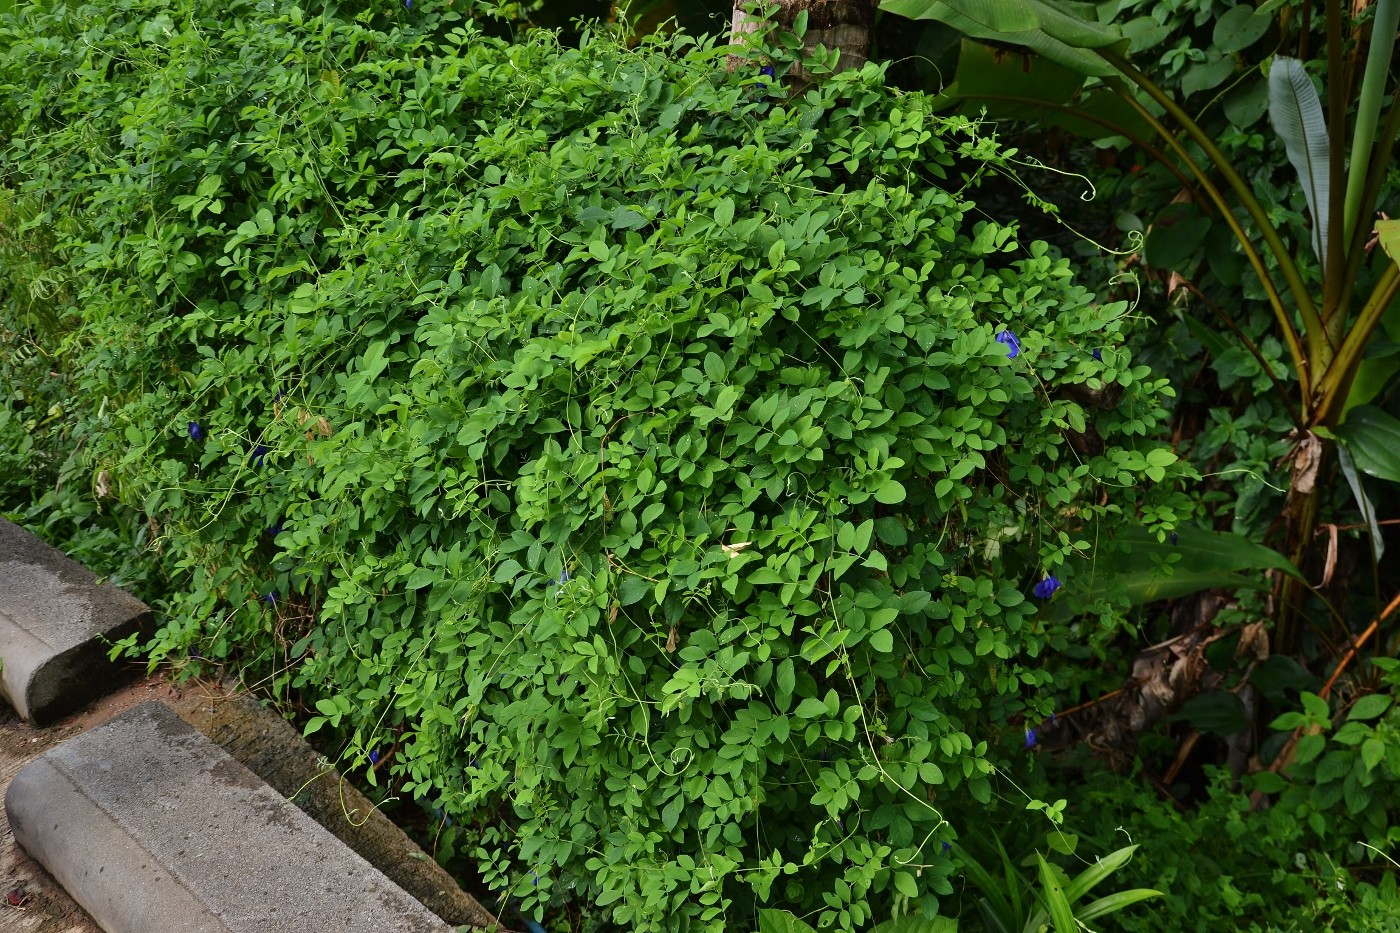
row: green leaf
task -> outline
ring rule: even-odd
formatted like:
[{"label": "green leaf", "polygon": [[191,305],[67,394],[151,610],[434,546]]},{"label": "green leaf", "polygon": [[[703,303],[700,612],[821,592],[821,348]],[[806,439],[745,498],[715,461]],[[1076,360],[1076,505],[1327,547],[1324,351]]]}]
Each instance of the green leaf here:
[{"label": "green leaf", "polygon": [[1182,95],[1188,97],[1198,92],[1216,88],[1235,72],[1235,64],[1232,58],[1220,57],[1192,65],[1182,76],[1181,85]]},{"label": "green leaf", "polygon": [[1358,469],[1370,475],[1394,482],[1400,482],[1400,420],[1373,406],[1361,405],[1348,412],[1344,423],[1336,429],[1336,434],[1346,445]]},{"label": "green leaf", "polygon": [[1093,865],[1079,875],[1065,887],[1065,895],[1071,903],[1082,897],[1090,890],[1129,861],[1138,845],[1131,845],[1115,851],[1101,858]]},{"label": "green leaf", "polygon": [[906,494],[904,486],[896,480],[888,479],[875,492],[874,497],[878,502],[889,505],[897,504],[904,501]]},{"label": "green leaf", "polygon": [[799,919],[788,910],[762,909],[759,912],[759,933],[816,933],[815,929]]},{"label": "green leaf", "polygon": [[[1056,933],[1077,933],[1078,929],[1070,903],[1066,897],[1058,876],[1042,856],[1037,851],[1036,856],[1042,888],[1042,896]],[[1035,929],[1029,922],[1025,930],[1030,933]]]},{"label": "green leaf", "polygon": [[727,227],[732,223],[735,212],[735,203],[730,197],[724,197],[718,203],[715,209],[714,216],[716,225],[723,227]]},{"label": "green leaf", "polygon": [[1282,702],[1287,690],[1300,691],[1317,687],[1317,678],[1300,665],[1296,660],[1285,655],[1273,655],[1258,664],[1250,676],[1250,682],[1268,699],[1276,703]]},{"label": "green leaf", "polygon": [[1078,920],[1085,923],[1150,898],[1164,896],[1162,892],[1151,889],[1130,889],[1100,898],[1081,908],[1078,913]]},{"label": "green leaf", "polygon": [[1378,564],[1384,552],[1384,541],[1375,509],[1362,483],[1351,450],[1343,443],[1337,447],[1338,461],[1349,488],[1368,527],[1371,537],[1375,560]]},{"label": "green leaf", "polygon": [[812,720],[820,718],[825,718],[829,715],[826,704],[820,699],[813,697],[808,697],[801,702],[793,714],[797,717],[803,719]]},{"label": "green leaf", "polygon": [[1265,13],[1261,13],[1249,4],[1240,4],[1231,7],[1224,12],[1216,22],[1213,33],[1212,46],[1219,51],[1225,53],[1237,52],[1249,47],[1262,38],[1272,22],[1272,17]]},{"label": "green leaf", "polygon": [[1347,720],[1367,720],[1377,718],[1386,712],[1394,702],[1392,697],[1382,694],[1370,694],[1359,699],[1351,708],[1347,716]]},{"label": "green leaf", "polygon": [[1392,219],[1380,220],[1375,223],[1374,229],[1379,239],[1379,243],[1384,252],[1394,261],[1400,264],[1400,220]]},{"label": "green leaf", "polygon": [[1151,267],[1164,271],[1175,271],[1190,276],[1203,256],[1199,246],[1211,227],[1211,221],[1192,204],[1169,205],[1155,220],[1144,244],[1144,259]]},{"label": "green leaf", "polygon": [[1157,541],[1156,536],[1140,526],[1116,531],[1113,539],[1128,550],[1110,550],[1094,563],[1090,574],[1078,574],[1068,586],[1075,599],[1056,600],[1062,608],[1047,607],[1047,611],[1073,612],[1073,606],[1098,598],[1122,600],[1133,606],[1213,588],[1241,588],[1266,589],[1271,585],[1262,570],[1277,569],[1301,579],[1301,575],[1282,554],[1239,535],[1185,526],[1177,528],[1177,541]]},{"label": "green leaf", "polygon": [[775,678],[778,690],[782,693],[791,696],[795,687],[795,666],[792,658],[786,658],[778,665]]},{"label": "green leaf", "polygon": [[1083,74],[1103,77],[1116,74],[1116,69],[1091,50],[1102,48],[1126,53],[1128,42],[1117,29],[1081,18],[1049,0],[883,0],[880,9],[916,20],[936,20],[974,38],[1021,46]]},{"label": "green leaf", "polygon": [[868,640],[871,647],[876,651],[882,653],[888,653],[893,650],[894,642],[892,633],[888,629],[874,632]]},{"label": "green leaf", "polygon": [[1287,155],[1299,177],[1313,222],[1313,244],[1320,261],[1325,264],[1328,239],[1327,223],[1330,203],[1330,147],[1325,116],[1316,90],[1300,61],[1283,56],[1275,56],[1269,75],[1270,115],[1276,131],[1284,142]]},{"label": "green leaf", "polygon": [[1236,694],[1228,691],[1213,691],[1190,698],[1171,719],[1177,721],[1185,721],[1193,728],[1201,732],[1221,736],[1235,735],[1246,726],[1248,720],[1247,711],[1243,702]]}]

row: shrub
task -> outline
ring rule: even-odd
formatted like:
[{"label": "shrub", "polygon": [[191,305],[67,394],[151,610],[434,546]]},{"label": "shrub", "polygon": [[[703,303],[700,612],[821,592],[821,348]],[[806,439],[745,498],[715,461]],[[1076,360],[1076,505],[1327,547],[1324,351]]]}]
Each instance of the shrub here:
[{"label": "shrub", "polygon": [[604,33],[565,49],[546,31],[509,43],[451,15],[387,5],[355,18],[266,2],[122,1],[21,12],[0,31],[0,124],[13,127],[2,164],[7,184],[72,221],[54,234],[73,274],[90,463],[149,521],[175,590],[149,653],[231,657],[316,700],[308,732],[331,727],[370,774],[439,809],[488,880],[531,911],[578,898],[636,930],[722,930],[770,899],[842,930],[951,891],[942,800],[988,799],[988,775],[1018,748],[1048,678],[1041,658],[1079,631],[1040,619],[1039,605],[1107,545],[1107,525],[1141,519],[1138,484],[1166,477],[1174,456],[1151,440],[1167,390],[1120,347],[1126,307],[1097,304],[1043,244],[1018,242],[1014,226],[977,217],[969,192],[1008,161],[984,126],[935,116],[926,97],[889,90],[873,63],[785,101],[758,61],[727,74],[723,50],[679,36],[628,49]]}]

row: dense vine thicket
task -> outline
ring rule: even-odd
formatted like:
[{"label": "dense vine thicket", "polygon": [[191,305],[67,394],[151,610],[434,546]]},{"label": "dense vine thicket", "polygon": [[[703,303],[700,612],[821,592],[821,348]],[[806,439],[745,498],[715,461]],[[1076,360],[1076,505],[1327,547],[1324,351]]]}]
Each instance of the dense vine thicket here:
[{"label": "dense vine thicket", "polygon": [[987,798],[992,770],[1020,750],[1048,676],[1039,659],[1090,634],[1039,614],[1044,601],[1108,546],[1104,522],[1171,522],[1171,509],[1141,501],[1175,459],[1153,439],[1165,390],[1121,348],[1126,307],[1096,302],[1044,248],[977,212],[969,196],[981,177],[1006,171],[1006,155],[977,123],[934,116],[925,97],[888,90],[878,66],[835,76],[789,100],[760,60],[728,73],[724,51],[679,36],[631,49],[603,34],[564,49],[545,31],[508,43],[453,17],[388,5],[355,18],[273,2],[121,0],[23,11],[0,27],[3,195],[49,236],[70,297],[60,312],[92,487],[140,510],[174,589],[150,654],[235,658],[316,704],[309,730],[336,730],[353,765],[440,810],[449,837],[528,912],[568,898],[638,931],[739,929],[765,900],[797,908],[830,929],[852,929],[901,909],[935,910],[950,881],[948,805]]}]

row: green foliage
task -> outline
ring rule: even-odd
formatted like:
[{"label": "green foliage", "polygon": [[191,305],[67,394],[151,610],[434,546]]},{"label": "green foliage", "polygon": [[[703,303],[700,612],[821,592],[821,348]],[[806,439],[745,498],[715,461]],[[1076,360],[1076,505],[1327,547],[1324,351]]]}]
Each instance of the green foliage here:
[{"label": "green foliage", "polygon": [[1385,691],[1362,695],[1333,716],[1327,701],[1312,693],[1302,693],[1302,709],[1280,715],[1271,725],[1275,730],[1300,731],[1292,759],[1284,775],[1262,771],[1248,779],[1255,790],[1277,796],[1276,806],[1292,814],[1322,839],[1364,840],[1387,849],[1400,841],[1400,800],[1394,792],[1400,779],[1400,711],[1395,708],[1394,694],[1400,683],[1400,662],[1380,657],[1371,662],[1382,671]]},{"label": "green foliage", "polygon": [[1230,776],[1223,769],[1210,774],[1207,789],[1198,806],[1185,811],[1148,784],[1105,773],[1088,777],[1077,810],[1086,839],[1103,845],[1129,837],[1151,857],[1131,861],[1117,873],[1124,884],[1148,885],[1168,891],[1170,896],[1153,899],[1115,916],[1115,926],[1125,931],[1268,931],[1319,930],[1353,933],[1400,929],[1394,874],[1375,870],[1386,861],[1339,834],[1322,843],[1287,807],[1254,808],[1248,795],[1232,788]]},{"label": "green foliage", "polygon": [[[1078,906],[1074,903],[1129,862],[1137,846],[1124,847],[1098,859],[1073,878],[1035,850],[1020,865],[1035,869],[1034,883],[1011,858],[999,840],[995,839],[1001,875],[996,875],[985,868],[963,848],[958,849],[959,859],[982,896],[977,903],[978,913],[989,933],[1035,933],[1048,927],[1059,933],[1072,933],[1088,922],[1151,898],[1162,896],[1162,892],[1145,888],[1119,891]],[[1078,838],[1057,831],[1054,845],[1067,855],[1074,856]]]},{"label": "green foliage", "polygon": [[[448,13],[372,4],[348,16],[248,2],[118,2],[21,12],[0,26],[0,125],[12,128],[0,164],[8,188],[37,205],[71,288],[73,418],[86,441],[78,461],[142,517],[174,586],[150,657],[192,652],[245,664],[316,705],[306,730],[334,729],[358,764],[375,748],[396,750],[372,775],[455,821],[444,847],[474,856],[486,881],[532,912],[579,898],[634,930],[724,930],[770,900],[799,907],[823,929],[861,929],[898,900],[931,917],[952,889],[940,798],[983,801],[1050,676],[1040,657],[1069,640],[1027,595],[1050,572],[1070,581],[1109,545],[1104,525],[1137,521],[1145,488],[1178,469],[1155,436],[1168,390],[1123,349],[1126,307],[1098,303],[1043,246],[972,212],[976,179],[1008,170],[1008,155],[972,121],[935,116],[927,97],[888,90],[878,66],[835,76],[790,103],[770,100],[756,63],[726,74],[725,50],[678,36],[630,50],[610,35],[586,34],[574,50],[539,30],[512,44]],[[1083,406],[1070,390],[1108,388],[1113,404]],[[1091,430],[1102,443],[1085,454],[1070,444]],[[1155,503],[1150,524],[1170,525],[1171,505]]]}]

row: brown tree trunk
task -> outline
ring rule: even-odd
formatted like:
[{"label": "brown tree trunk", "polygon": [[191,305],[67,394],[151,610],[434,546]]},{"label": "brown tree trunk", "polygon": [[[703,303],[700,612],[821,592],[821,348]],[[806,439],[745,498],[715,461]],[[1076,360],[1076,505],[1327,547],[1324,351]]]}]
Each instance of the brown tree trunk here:
[{"label": "brown tree trunk", "polygon": [[[819,45],[841,51],[837,69],[859,68],[868,60],[874,24],[876,0],[778,0],[779,10],[774,14],[779,28],[790,30],[797,16],[805,10],[808,15],[807,29],[803,37],[804,49],[809,52]],[[750,0],[736,0],[733,10],[731,33],[733,44],[742,44],[748,36],[758,29],[760,20],[744,10]],[[799,65],[792,74],[800,80],[811,80]],[[730,67],[735,67],[736,59],[731,56]]]}]

